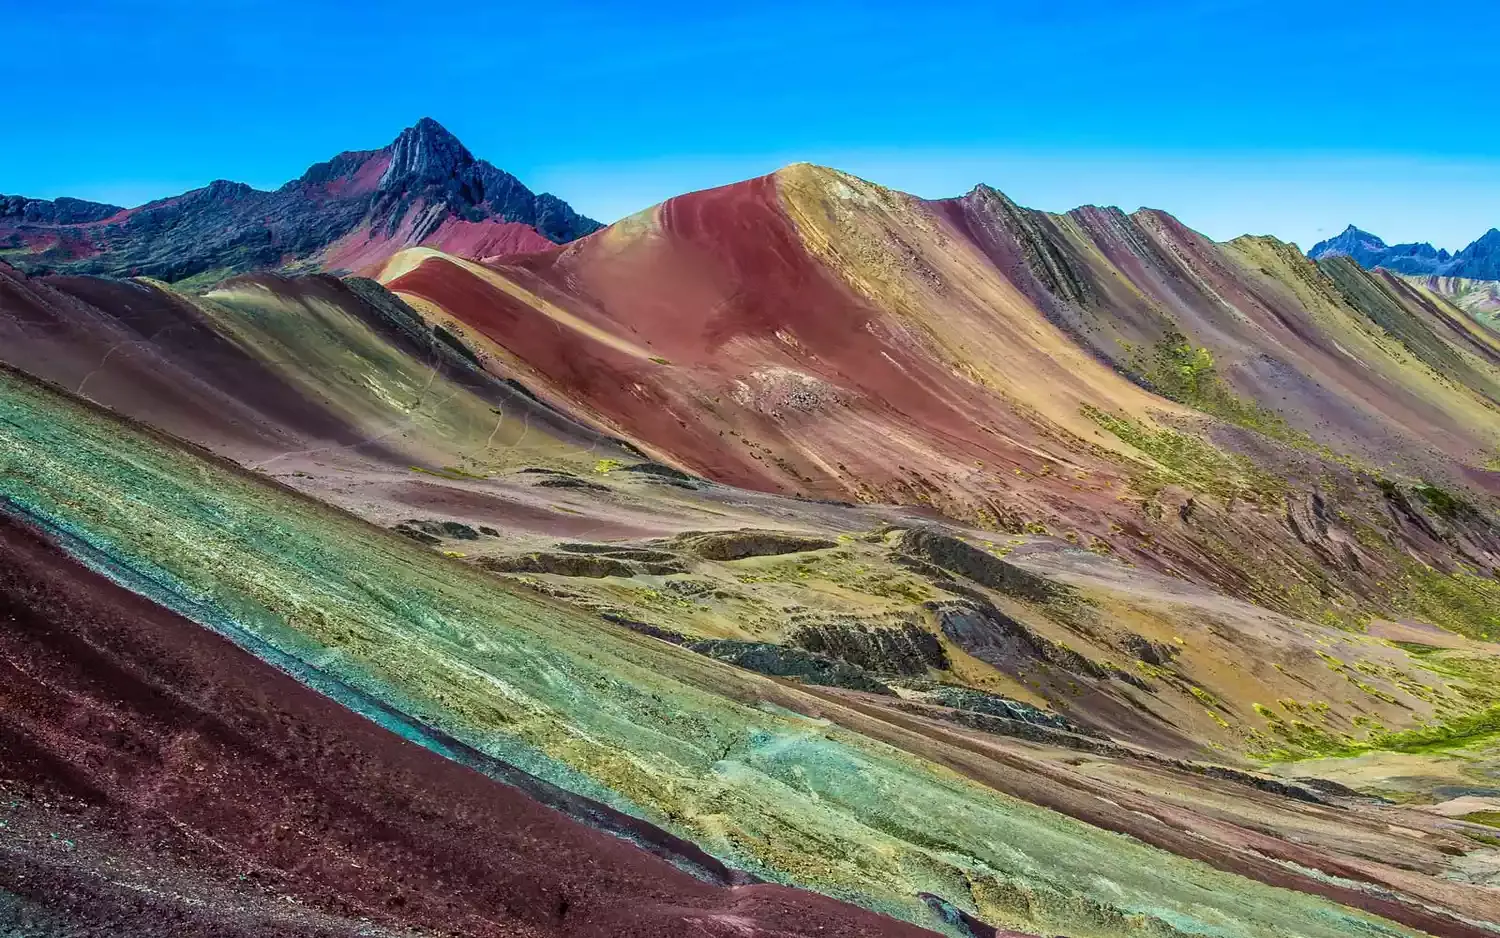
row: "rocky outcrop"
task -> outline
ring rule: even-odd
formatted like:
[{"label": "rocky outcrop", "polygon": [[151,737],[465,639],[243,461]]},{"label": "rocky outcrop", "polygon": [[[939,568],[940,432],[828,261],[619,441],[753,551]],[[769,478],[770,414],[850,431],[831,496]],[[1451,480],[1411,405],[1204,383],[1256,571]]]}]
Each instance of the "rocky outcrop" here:
[{"label": "rocky outcrop", "polygon": [[391,528],[395,532],[424,544],[434,545],[441,543],[443,539],[470,540],[479,540],[481,533],[469,525],[454,521],[446,521],[411,519],[396,524]]},{"label": "rocky outcrop", "polygon": [[1084,727],[1058,714],[1003,696],[959,685],[928,683],[928,684],[902,684],[902,696],[942,706],[1084,735],[1098,735],[1097,731]]},{"label": "rocky outcrop", "polygon": [[476,564],[484,569],[498,573],[550,574],[568,577],[602,578],[607,577],[630,577],[636,574],[636,568],[627,562],[607,557],[556,552],[535,552],[516,556],[477,559]]},{"label": "rocky outcrop", "polygon": [[684,635],[676,631],[644,622],[618,611],[607,610],[600,612],[600,617],[606,621],[616,624],[641,634],[675,645],[684,645],[688,640]]},{"label": "rocky outcrop", "polygon": [[949,666],[948,657],[937,637],[916,624],[908,624],[896,627],[873,626],[851,617],[845,620],[807,623],[796,626],[787,636],[791,643],[810,652],[840,659],[872,672],[913,676],[926,674],[929,669],[944,670]]},{"label": "rocky outcrop", "polygon": [[747,530],[727,532],[695,532],[677,536],[669,543],[676,548],[705,560],[722,561],[733,561],[752,557],[769,556],[828,549],[837,546],[837,542],[826,538],[772,531]]},{"label": "rocky outcrop", "polygon": [[1179,649],[1171,644],[1153,641],[1133,632],[1126,632],[1118,637],[1116,645],[1136,660],[1155,666],[1165,666],[1177,657]]},{"label": "rocky outcrop", "polygon": [[707,481],[662,463],[644,462],[619,467],[617,471],[644,476],[653,481],[682,488],[696,489]]},{"label": "rocky outcrop", "polygon": [[[556,545],[557,549],[573,553],[596,554],[624,560],[632,560],[640,562],[681,565],[682,559],[678,554],[668,551],[652,548],[637,547],[628,545],[587,542],[563,542]],[[679,569],[673,572],[683,572]]]},{"label": "rocky outcrop", "polygon": [[555,551],[542,551],[510,556],[478,559],[476,563],[485,569],[499,573],[538,573],[572,577],[601,578],[606,577],[663,576],[686,572],[686,567],[678,557],[666,552],[647,549],[590,544],[565,544]]},{"label": "rocky outcrop", "polygon": [[691,642],[686,647],[695,652],[765,675],[794,679],[806,683],[890,695],[894,693],[891,688],[864,670],[841,660],[799,649],[769,643],[716,639]]},{"label": "rocky outcrop", "polygon": [[1059,598],[1067,594],[1066,588],[1034,574],[950,535],[927,529],[913,529],[902,533],[897,549],[899,553],[966,578],[985,587],[1019,598],[1035,601],[1046,601]]},{"label": "rocky outcrop", "polygon": [[1103,665],[1066,646],[1041,636],[994,606],[970,600],[931,601],[923,605],[935,616],[944,635],[969,654],[1008,673],[1014,673],[1036,663],[1044,663],[1079,676],[1097,679],[1116,679],[1140,688],[1146,686],[1140,678],[1116,667]]},{"label": "rocky outcrop", "polygon": [[0,224],[72,225],[100,221],[124,211],[124,207],[65,197],[54,200],[29,199],[24,197],[0,195]]},{"label": "rocky outcrop", "polygon": [[419,200],[446,207],[452,215],[471,222],[494,218],[528,224],[554,243],[566,243],[600,228],[598,223],[577,214],[568,205],[550,194],[535,195],[513,176],[476,157],[454,136],[432,118],[424,118],[402,132],[386,150],[389,161],[377,185],[376,209],[385,209]]}]

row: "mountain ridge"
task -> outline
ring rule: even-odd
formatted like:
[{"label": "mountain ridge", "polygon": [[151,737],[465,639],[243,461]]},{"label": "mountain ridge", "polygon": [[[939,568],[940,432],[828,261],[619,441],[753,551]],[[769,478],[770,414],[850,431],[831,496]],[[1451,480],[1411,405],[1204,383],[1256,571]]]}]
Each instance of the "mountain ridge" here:
[{"label": "mountain ridge", "polygon": [[1350,224],[1339,235],[1316,243],[1306,253],[1315,260],[1339,255],[1350,256],[1365,269],[1380,267],[1402,274],[1424,276],[1455,277],[1473,280],[1500,280],[1500,230],[1493,227],[1458,252],[1452,253],[1426,242],[1417,242],[1388,245],[1379,237]]},{"label": "mountain ridge", "polygon": [[[259,270],[191,289],[180,283],[0,269],[0,555],[43,558],[48,595],[21,588],[20,617],[50,630],[4,633],[0,691],[0,817],[35,840],[0,854],[0,881],[46,909],[52,881],[97,890],[135,872],[150,831],[173,829],[200,845],[123,923],[190,911],[144,934],[197,934],[210,892],[250,898],[244,870],[265,874],[256,887],[379,926],[449,923],[454,934],[618,935],[827,933],[851,915],[813,892],[948,935],[1383,936],[1483,938],[1494,900],[1492,792],[1500,689],[1500,337],[1423,283],[1261,235],[1216,243],[1162,210],[1083,206],[1060,215],[1024,208],[990,186],[930,201],[812,163],[673,198],[578,240],[486,253],[491,211],[506,187],[438,126],[415,126],[386,149],[342,154],[291,182],[286,195],[334,228],[353,205],[375,220],[309,254],[305,264],[374,277]],[[390,749],[354,716],[403,736],[417,784],[462,766],[481,803],[488,785],[507,785],[504,820],[461,802],[464,830],[403,797],[330,825],[326,806],[386,791]],[[123,660],[148,685],[181,688],[218,669],[149,653],[156,635],[179,648],[195,628],[233,641],[243,692],[125,699],[100,683]],[[215,713],[243,726],[278,700],[258,661],[310,690],[270,743],[288,783],[238,800],[234,784],[268,749],[212,747]],[[523,793],[568,806],[587,827],[633,839],[578,877],[557,876],[580,832],[525,824]],[[666,849],[726,884],[783,883],[719,893],[661,879],[650,903],[627,873]],[[100,594],[102,578],[137,595],[110,645],[87,641],[101,615],[49,597]],[[122,811],[63,819],[54,807],[82,784]],[[232,216],[256,191],[225,181],[188,199]],[[169,254],[180,200],[141,213]],[[35,207],[32,217],[90,218],[111,206]],[[135,732],[166,720],[194,732]]]},{"label": "mountain ridge", "polygon": [[47,201],[0,195],[0,254],[22,270],[126,276],[142,275],[172,281],[292,266],[358,273],[402,248],[427,243],[480,256],[538,249],[579,238],[603,227],[549,193],[535,194],[515,177],[478,158],[435,120],[425,116],[380,149],[346,151],[313,166],[275,190],[258,190],[244,183],[217,179],[206,186],[129,208],[68,198]]}]

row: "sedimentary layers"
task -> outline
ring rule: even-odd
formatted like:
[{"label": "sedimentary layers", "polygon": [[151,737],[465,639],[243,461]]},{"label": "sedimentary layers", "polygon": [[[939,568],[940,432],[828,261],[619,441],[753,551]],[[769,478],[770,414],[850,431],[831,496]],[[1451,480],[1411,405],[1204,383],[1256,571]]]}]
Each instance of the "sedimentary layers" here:
[{"label": "sedimentary layers", "polygon": [[[811,888],[928,926],[942,926],[926,895],[998,924],[1034,922],[1054,931],[1103,934],[1155,918],[1189,934],[1210,924],[1247,935],[1400,933],[1399,929],[1309,896],[1235,878],[1037,808],[840,727],[796,713],[797,695],[650,638],[636,637],[519,592],[405,541],[171,445],[8,372],[0,377],[6,512],[48,532],[87,565],[275,665],[333,700],[442,756],[495,761],[547,791],[553,786],[649,821],[738,869]],[[70,794],[131,801],[131,719],[76,700],[5,707],[8,738],[22,737],[41,768],[22,772],[21,783],[71,784]],[[191,780],[164,788],[153,779],[149,804],[193,812],[196,789],[234,786],[233,764],[223,765],[226,736],[201,724],[194,732],[154,743]],[[225,835],[238,828],[311,876],[310,858],[327,852],[346,868],[352,858],[318,838],[317,804],[287,817],[208,807]],[[229,686],[186,679],[229,706],[238,693],[268,693],[262,684]],[[385,863],[396,863],[391,831],[365,818],[360,835],[374,838]],[[60,708],[66,725],[99,747],[90,754],[45,728]],[[605,811],[587,818],[595,827],[619,827]],[[169,725],[179,719],[159,703],[152,718]],[[475,845],[475,816],[460,814]],[[119,746],[97,734],[109,722]],[[445,891],[461,885],[437,873]],[[557,913],[550,894],[535,901]]]},{"label": "sedimentary layers", "polygon": [[[1496,341],[1457,309],[1391,277],[1336,259],[1315,265],[1290,246],[1260,237],[1216,245],[1161,213],[1085,208],[1061,217],[1026,211],[983,186],[959,200],[929,204],[827,169],[803,165],[742,184],[680,197],[569,247],[486,265],[420,250],[397,255],[380,276],[388,288],[559,405],[591,416],[660,458],[732,485],[817,497],[921,504],[984,526],[1059,533],[1263,602],[1287,590],[1389,611],[1399,598],[1374,583],[1399,578],[1404,531],[1384,476],[1489,494],[1497,483],[1488,465],[1500,443]],[[1288,485],[1300,498],[1336,499],[1350,524],[1334,540],[1353,545],[1357,529],[1375,528],[1398,552],[1381,558],[1372,541],[1355,561],[1328,563],[1327,547],[1304,543],[1283,509]],[[1420,550],[1490,569],[1492,534],[1476,531],[1457,554],[1425,537]],[[1283,595],[1284,609],[1309,612],[1301,599]]]},{"label": "sedimentary layers", "polygon": [[[822,167],[799,165],[757,180],[681,197],[564,246],[514,242],[450,221],[373,245],[359,236],[322,256],[327,268],[371,267],[378,281],[262,271],[183,286],[0,270],[0,605],[12,626],[0,636],[1,913],[44,935],[116,927],[147,934],[868,934],[1301,935],[1493,934],[1491,845],[1476,799],[1495,771],[1497,550],[1492,459],[1500,442],[1500,343],[1435,290],[1259,237],[1216,245],[1159,211],[1035,213],[982,186],[961,199],[927,202]],[[448,187],[452,147],[409,143],[385,165]],[[37,224],[87,224],[104,209],[70,204],[32,211]]]}]

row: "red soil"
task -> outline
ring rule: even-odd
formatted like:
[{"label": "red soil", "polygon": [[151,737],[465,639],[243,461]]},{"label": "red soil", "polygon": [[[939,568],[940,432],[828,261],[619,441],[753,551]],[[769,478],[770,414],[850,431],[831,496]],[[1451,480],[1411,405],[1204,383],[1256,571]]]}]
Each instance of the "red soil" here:
[{"label": "red soil", "polygon": [[373,275],[395,254],[406,248],[421,245],[432,247],[462,257],[477,259],[547,250],[555,244],[524,223],[491,220],[472,222],[450,217],[429,233],[420,237],[416,226],[425,213],[423,204],[419,203],[410,207],[397,229],[391,232],[370,229],[368,221],[342,237],[320,256],[320,265],[327,270],[347,270],[363,275]]},{"label": "red soil", "polygon": [[[717,481],[767,491],[790,490],[813,495],[882,494],[910,502],[924,475],[949,471],[978,460],[1028,459],[1018,448],[1001,445],[985,428],[1002,420],[1007,436],[1034,437],[1034,431],[992,395],[956,378],[946,366],[807,254],[794,226],[784,213],[773,176],[679,197],[660,206],[656,232],[600,237],[495,265],[502,274],[606,332],[644,348],[667,364],[637,358],[550,321],[527,304],[440,259],[430,259],[388,284],[391,289],[431,300],[520,359],[550,392],[608,420],[628,436]],[[778,368],[816,378],[828,392],[826,400],[772,414],[736,398],[736,383]]]},{"label": "red soil", "polygon": [[518,222],[490,221],[472,222],[457,218],[450,218],[444,222],[431,234],[422,240],[422,244],[452,254],[473,259],[479,259],[549,250],[556,245],[527,224]]},{"label": "red soil", "polygon": [[366,194],[375,190],[390,163],[390,155],[377,152],[364,162],[350,177],[334,177],[323,187],[327,196],[337,198],[348,198]]},{"label": "red soil", "polygon": [[[305,687],[229,642],[87,570],[18,521],[0,519],[0,732],[0,785],[43,811],[71,804],[77,844],[113,844],[117,854],[94,860],[82,849],[38,878],[35,855],[0,849],[0,888],[65,918],[85,921],[107,907],[113,928],[140,935],[236,934],[190,898],[205,883],[241,896],[281,895],[331,915],[447,934],[653,936],[676,934],[789,936],[825,934],[920,935],[924,931],[811,893],[769,885],[725,886],[700,880],[623,840],[585,826],[511,788],[400,738]],[[123,903],[111,891],[121,871],[144,865],[192,872],[172,886],[187,898],[175,907],[160,894]],[[278,929],[277,934],[328,934],[310,927]],[[669,849],[674,839],[643,832]]]}]

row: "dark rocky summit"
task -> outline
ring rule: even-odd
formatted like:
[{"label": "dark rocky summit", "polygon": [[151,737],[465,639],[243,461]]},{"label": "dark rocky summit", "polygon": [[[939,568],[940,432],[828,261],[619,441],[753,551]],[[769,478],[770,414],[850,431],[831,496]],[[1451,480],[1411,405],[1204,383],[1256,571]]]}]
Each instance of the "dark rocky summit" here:
[{"label": "dark rocky summit", "polygon": [[[534,194],[515,177],[476,157],[453,135],[431,118],[422,118],[416,125],[403,131],[390,146],[376,155],[389,153],[390,162],[378,182],[375,209],[403,206],[419,199],[445,206],[452,214],[467,221],[501,220],[525,223],[555,243],[565,243],[597,230],[601,224],[577,214],[564,202],[551,194]],[[398,218],[401,214],[384,212]]]},{"label": "dark rocky summit", "polygon": [[241,183],[220,180],[202,188],[131,209],[67,198],[50,201],[0,195],[0,246],[20,270],[151,277],[174,282],[205,273],[227,274],[294,265],[308,261],[344,236],[361,228],[373,239],[394,239],[396,246],[419,243],[445,222],[511,222],[529,226],[551,243],[565,243],[599,229],[599,223],[578,214],[554,195],[533,193],[513,176],[476,157],[435,120],[423,118],[383,149],[346,152],[308,169],[304,175],[274,191],[261,191]]},{"label": "dark rocky summit", "polygon": [[19,196],[0,196],[0,220],[11,224],[64,225],[81,224],[103,220],[124,211],[124,207],[64,197],[53,201],[30,199]]}]

